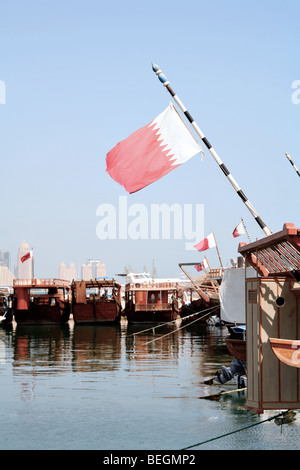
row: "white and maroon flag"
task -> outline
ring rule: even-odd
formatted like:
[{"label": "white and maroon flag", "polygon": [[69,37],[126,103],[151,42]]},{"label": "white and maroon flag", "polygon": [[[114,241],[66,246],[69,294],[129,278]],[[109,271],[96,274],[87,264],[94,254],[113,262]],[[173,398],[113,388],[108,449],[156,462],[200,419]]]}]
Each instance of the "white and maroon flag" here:
[{"label": "white and maroon flag", "polygon": [[204,239],[194,246],[198,251],[204,251],[208,249],[216,246],[215,238],[213,233],[211,233]]},{"label": "white and maroon flag", "polygon": [[241,235],[246,233],[245,230],[243,223],[244,222],[240,222],[236,228],[234,229],[233,233],[233,237],[237,237]]},{"label": "white and maroon flag", "polygon": [[23,263],[27,260],[31,258],[33,255],[32,249],[31,251],[27,253],[20,258],[21,262]]},{"label": "white and maroon flag", "polygon": [[193,136],[179,115],[173,104],[171,104],[149,124],[136,131],[126,139],[118,143],[113,149],[109,151],[106,157],[107,166],[106,170],[111,177],[125,188],[127,192],[133,193],[154,182],[187,161],[198,153],[203,151],[200,145]]},{"label": "white and maroon flag", "polygon": [[201,270],[206,269],[208,268],[208,264],[206,260],[204,260],[199,264],[195,266],[195,267],[198,272],[203,271]]}]

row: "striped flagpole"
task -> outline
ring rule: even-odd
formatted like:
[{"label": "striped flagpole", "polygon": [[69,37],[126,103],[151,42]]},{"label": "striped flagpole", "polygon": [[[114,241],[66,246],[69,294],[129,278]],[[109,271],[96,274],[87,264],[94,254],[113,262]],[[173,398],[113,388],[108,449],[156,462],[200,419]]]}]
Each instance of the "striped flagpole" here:
[{"label": "striped flagpole", "polygon": [[178,105],[194,129],[200,137],[223,172],[233,187],[236,192],[242,200],[251,213],[254,218],[259,225],[267,236],[272,234],[271,230],[267,226],[262,220],[237,183],[232,176],[229,171],[220,158],[217,153],[196,123],[181,101],[171,87],[170,83],[160,69],[158,65],[152,63],[152,68],[160,80],[169,92],[174,100]]},{"label": "striped flagpole", "polygon": [[298,175],[299,176],[300,176],[300,172],[299,171],[293,162],[289,154],[287,153],[285,153],[286,156],[294,168],[296,172]]}]

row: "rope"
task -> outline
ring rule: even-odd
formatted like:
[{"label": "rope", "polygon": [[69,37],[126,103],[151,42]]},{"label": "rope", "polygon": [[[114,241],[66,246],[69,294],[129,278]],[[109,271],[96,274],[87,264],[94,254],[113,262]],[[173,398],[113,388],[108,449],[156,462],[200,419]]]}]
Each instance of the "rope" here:
[{"label": "rope", "polygon": [[163,323],[161,323],[155,326],[153,326],[144,330],[139,331],[131,334],[132,335],[127,335],[127,338],[138,335],[139,334],[146,332],[150,330],[152,330],[163,326],[171,324],[176,322],[177,321],[176,319],[169,322]]},{"label": "rope", "polygon": [[229,432],[219,436],[206,440],[190,446],[186,447],[180,450],[186,450],[203,444],[208,443],[213,441],[236,433],[253,427],[264,423],[285,415],[290,411],[288,410],[286,411],[281,413],[261,421],[257,423],[252,424],[236,430],[234,431]]},{"label": "rope", "polygon": [[[167,325],[174,323],[178,320],[176,319],[169,322],[163,323],[161,323],[155,326],[150,327],[144,330],[127,335],[127,339],[128,338],[132,336],[135,336],[142,333]],[[206,309],[196,312],[195,312],[192,314],[182,318],[183,321],[183,319],[185,320],[189,318],[199,314],[199,313],[208,311],[212,309],[218,308],[218,306],[216,307],[209,307]],[[199,318],[201,319],[208,315],[208,313],[204,315]],[[186,306],[188,309],[192,311],[192,309],[188,306]]]},{"label": "rope", "polygon": [[[183,325],[183,326],[179,328],[174,331],[168,333],[159,337],[160,338],[155,338],[155,339],[142,344],[142,346],[144,346],[161,339],[182,329],[198,321],[211,313],[212,312],[208,312],[208,313],[200,317],[193,321],[188,323],[187,325]],[[218,306],[212,308],[217,309],[220,307]],[[196,313],[192,315],[190,316],[196,315]],[[202,312],[200,311],[201,312],[196,312],[198,313]]]}]

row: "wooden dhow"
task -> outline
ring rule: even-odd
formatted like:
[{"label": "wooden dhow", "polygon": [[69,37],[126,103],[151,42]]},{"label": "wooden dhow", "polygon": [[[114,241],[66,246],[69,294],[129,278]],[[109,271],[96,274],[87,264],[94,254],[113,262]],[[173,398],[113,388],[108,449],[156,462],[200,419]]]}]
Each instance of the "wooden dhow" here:
[{"label": "wooden dhow", "polygon": [[13,312],[15,320],[17,324],[63,324],[68,322],[70,314],[70,285],[69,281],[57,279],[15,279],[13,285],[14,292],[13,297]]},{"label": "wooden dhow", "polygon": [[202,315],[205,322],[208,318],[207,313],[208,310],[213,315],[219,316],[220,312],[220,307],[219,288],[221,284],[223,273],[223,268],[211,269],[209,271],[203,270],[204,275],[195,280],[189,273],[186,268],[188,266],[195,266],[199,263],[179,263],[179,266],[191,283],[191,287],[186,287],[183,289],[182,302],[180,313],[181,318],[184,318],[194,313],[198,313],[201,318]]},{"label": "wooden dhow", "polygon": [[87,281],[83,280],[79,281],[73,281],[71,286],[72,290],[72,313],[75,324],[103,324],[119,322],[121,317],[121,284],[117,281],[113,279],[97,279]]},{"label": "wooden dhow", "polygon": [[128,276],[132,278],[125,286],[125,307],[123,314],[127,319],[129,323],[158,323],[175,321],[178,317],[179,313],[178,298],[179,287],[177,279],[156,279],[146,275],[138,276]]}]

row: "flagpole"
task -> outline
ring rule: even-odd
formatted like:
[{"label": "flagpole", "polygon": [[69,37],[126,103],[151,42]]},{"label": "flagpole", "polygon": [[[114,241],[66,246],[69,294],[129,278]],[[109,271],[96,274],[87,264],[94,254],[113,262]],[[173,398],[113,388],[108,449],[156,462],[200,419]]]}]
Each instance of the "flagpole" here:
[{"label": "flagpole", "polygon": [[215,232],[212,232],[214,237],[215,242],[218,255],[221,267],[223,268],[223,266],[219,251],[218,247],[214,233]]},{"label": "flagpole", "polygon": [[292,160],[289,154],[287,153],[285,153],[286,156],[294,168],[299,177],[300,177],[300,173],[299,171]]},{"label": "flagpole", "polygon": [[209,271],[211,271],[211,268],[206,256],[204,256],[209,268]]},{"label": "flagpole", "polygon": [[33,252],[33,248],[31,249],[32,253],[32,280],[34,280],[34,259]]},{"label": "flagpole", "polygon": [[166,88],[169,92],[174,100],[179,106],[191,125],[200,137],[223,172],[233,187],[236,192],[242,200],[255,219],[258,224],[267,236],[272,234],[271,230],[267,226],[262,220],[246,196],[232,176],[229,171],[220,158],[217,153],[213,148],[210,143],[196,123],[184,105],[170,86],[170,83],[162,72],[157,64],[152,64],[152,68],[158,77],[161,82]]},{"label": "flagpole", "polygon": [[251,244],[251,240],[245,224],[243,218],[241,218],[242,223],[248,238],[248,239]]}]

